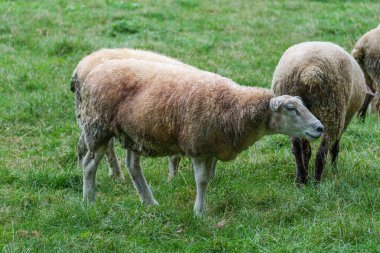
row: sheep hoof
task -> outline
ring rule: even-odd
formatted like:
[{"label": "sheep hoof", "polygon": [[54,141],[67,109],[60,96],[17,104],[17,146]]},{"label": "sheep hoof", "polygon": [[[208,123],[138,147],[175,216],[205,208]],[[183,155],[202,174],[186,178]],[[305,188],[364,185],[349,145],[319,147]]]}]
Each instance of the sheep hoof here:
[{"label": "sheep hoof", "polygon": [[116,175],[114,174],[109,174],[109,177],[114,180],[118,180],[122,183],[126,183],[126,180],[123,174]]},{"label": "sheep hoof", "polygon": [[171,175],[169,172],[168,179],[166,179],[170,182],[172,182],[174,179],[174,175]]},{"label": "sheep hoof", "polygon": [[206,214],[202,212],[194,212],[194,217],[198,219],[204,219],[206,216]]},{"label": "sheep hoof", "polygon": [[321,179],[319,178],[320,179],[314,178],[313,183],[315,187],[319,187],[321,182]]},{"label": "sheep hoof", "polygon": [[201,219],[202,217],[203,219],[206,215],[205,211],[203,210],[199,210],[194,208],[194,216]]},{"label": "sheep hoof", "polygon": [[84,196],[83,198],[83,202],[86,206],[87,205],[91,206],[95,204],[95,199],[94,197]]},{"label": "sheep hoof", "polygon": [[300,188],[301,186],[306,185],[307,181],[308,183],[308,179],[307,177],[301,178],[297,177],[295,181],[296,185],[296,186]]},{"label": "sheep hoof", "polygon": [[157,206],[159,205],[158,200],[157,202],[154,198],[153,200],[150,200],[146,201],[148,200],[142,201],[143,206],[144,205],[151,206]]},{"label": "sheep hoof", "polygon": [[300,189],[305,187],[306,185],[306,183],[304,183],[296,182],[296,187]]}]

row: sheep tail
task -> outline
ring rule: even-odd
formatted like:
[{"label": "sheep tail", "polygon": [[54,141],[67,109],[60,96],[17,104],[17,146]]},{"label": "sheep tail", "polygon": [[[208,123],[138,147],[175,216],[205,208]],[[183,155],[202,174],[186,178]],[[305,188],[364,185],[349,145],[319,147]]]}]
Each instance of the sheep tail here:
[{"label": "sheep tail", "polygon": [[70,89],[72,92],[76,92],[79,88],[79,81],[78,76],[76,72],[77,71],[75,71],[71,79],[70,88]]}]

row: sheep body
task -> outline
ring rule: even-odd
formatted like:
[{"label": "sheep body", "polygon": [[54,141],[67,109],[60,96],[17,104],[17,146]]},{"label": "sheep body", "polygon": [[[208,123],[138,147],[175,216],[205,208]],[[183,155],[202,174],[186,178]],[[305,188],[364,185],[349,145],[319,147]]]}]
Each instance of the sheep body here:
[{"label": "sheep body", "polygon": [[215,167],[215,159],[226,161],[232,160],[243,150],[247,148],[264,135],[278,133],[311,139],[319,138],[324,126],[304,107],[299,99],[289,96],[274,97],[273,92],[268,89],[240,86],[228,79],[215,74],[173,65],[133,59],[128,60],[112,60],[98,66],[91,71],[82,87],[81,94],[82,98],[81,109],[82,120],[88,151],[83,161],[83,199],[92,202],[95,198],[95,172],[110,138],[118,137],[127,149],[127,166],[133,182],[142,202],[148,204],[157,204],[141,170],[139,155],[161,156],[181,153],[189,156],[192,162],[197,186],[197,193],[194,208],[196,214],[201,214],[205,208],[205,196],[208,183],[214,173]]},{"label": "sheep body", "polygon": [[[277,95],[288,95],[299,96],[303,99],[308,109],[324,124],[325,128],[320,149],[317,155],[314,178],[318,181],[320,180],[323,168],[325,164],[325,157],[329,149],[331,149],[333,164],[336,161],[339,150],[339,141],[342,134],[350,122],[353,116],[358,110],[363,102],[365,94],[365,83],[363,74],[355,60],[343,49],[336,44],[325,42],[307,42],[295,45],[286,50],[279,62],[274,73],[272,84],[273,91]],[[293,139],[293,153],[295,153],[297,166],[297,181],[303,183],[307,181],[307,165],[310,158],[311,152],[310,144],[305,141]],[[301,145],[304,146],[303,155],[302,160],[300,156]]]},{"label": "sheep body", "polygon": [[[256,126],[247,125],[253,120],[241,116],[247,112],[238,109],[247,107],[248,103],[257,103],[251,113],[258,118],[252,122],[261,122],[265,115],[267,105],[264,101],[269,101],[273,96],[272,90],[238,86],[230,80],[208,72],[186,70],[170,65],[158,65],[131,60],[127,61],[110,61],[105,65],[95,69],[88,77],[83,94],[82,121],[89,132],[100,128],[104,137],[97,135],[96,140],[108,139],[109,134],[121,135],[122,142],[127,148],[144,155],[153,156],[171,155],[181,153],[193,156],[197,156],[207,153],[223,161],[230,160],[249,145],[246,141],[253,141],[260,137],[266,125]],[[246,136],[247,128],[258,128],[253,136]],[[241,127],[237,128],[228,125],[232,118]],[[204,93],[213,94],[205,100]],[[224,111],[218,107],[222,102]],[[122,84],[126,79],[128,83]],[[93,133],[98,135],[98,130]],[[226,123],[221,125],[216,123]]]},{"label": "sheep body", "polygon": [[[363,118],[365,117],[365,114],[369,104],[374,96],[375,95],[370,93],[380,92],[380,26],[376,28],[369,31],[362,36],[356,43],[352,52],[352,56],[356,59],[365,75],[366,83],[371,92],[368,92],[365,102],[359,112],[359,116]],[[376,99],[375,101],[375,107],[377,112],[380,112],[380,101]]]},{"label": "sheep body", "polygon": [[[88,74],[97,66],[109,60],[116,59],[129,59],[129,58],[146,60],[176,65],[191,69],[195,69],[195,68],[172,58],[149,51],[125,48],[106,49],[101,49],[88,55],[81,60],[76,67],[72,76],[71,89],[75,94],[75,107],[78,126],[82,129],[81,116],[79,110],[81,102],[81,93],[80,95],[81,88]],[[110,171],[109,175],[114,178],[118,178],[124,182],[124,176],[120,169],[114,148],[114,141],[110,140],[106,153]],[[179,155],[175,155],[170,158],[170,162],[169,166],[170,170],[169,174],[169,178],[173,178],[177,171],[181,157]],[[78,155],[80,162],[87,151],[82,133],[78,143]]]}]

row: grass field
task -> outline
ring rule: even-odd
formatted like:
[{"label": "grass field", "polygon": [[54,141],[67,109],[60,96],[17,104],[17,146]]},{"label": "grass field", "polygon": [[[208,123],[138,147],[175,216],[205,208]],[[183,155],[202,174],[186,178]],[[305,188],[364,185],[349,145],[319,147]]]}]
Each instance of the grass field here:
[{"label": "grass field", "polygon": [[[355,119],[343,137],[338,168],[325,168],[323,181],[318,188],[311,183],[300,189],[294,185],[294,161],[287,136],[271,136],[262,139],[232,162],[218,164],[216,175],[208,189],[208,215],[202,220],[193,217],[193,203],[195,195],[195,184],[190,163],[186,158],[182,161],[179,174],[172,183],[167,181],[167,158],[142,160],[146,177],[160,206],[155,208],[142,206],[130,180],[125,184],[108,179],[106,162],[99,167],[97,179],[97,202],[93,207],[82,204],[82,175],[76,161],[76,144],[79,134],[74,113],[74,97],[69,88],[70,78],[75,65],[84,55],[103,47],[131,47],[152,50],[174,57],[203,69],[221,74],[245,85],[269,87],[275,66],[285,49],[295,43],[314,40],[332,41],[351,51],[355,42],[363,33],[380,23],[380,3],[376,1],[256,1],[149,0],[130,2],[105,0],[79,1],[60,0],[54,1],[0,1],[0,247],[3,252],[278,252],[380,252],[380,120],[372,115],[363,125]],[[125,158],[123,150],[117,149],[120,161]]]}]

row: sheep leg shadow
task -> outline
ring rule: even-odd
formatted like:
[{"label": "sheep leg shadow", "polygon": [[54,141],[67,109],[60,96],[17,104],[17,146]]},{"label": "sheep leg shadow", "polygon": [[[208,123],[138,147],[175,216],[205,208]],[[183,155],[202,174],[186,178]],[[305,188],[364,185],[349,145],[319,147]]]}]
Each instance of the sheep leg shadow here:
[{"label": "sheep leg shadow", "polygon": [[125,182],[125,178],[120,168],[115,151],[115,147],[114,140],[113,137],[109,142],[107,146],[106,153],[107,160],[109,165],[109,174],[107,175],[113,179],[118,179],[122,182]]},{"label": "sheep leg shadow", "polygon": [[317,184],[318,183],[320,182],[322,177],[322,173],[326,163],[326,158],[328,151],[328,141],[325,139],[327,138],[323,138],[318,151],[315,162],[314,178]]},{"label": "sheep leg shadow", "polygon": [[308,176],[308,172],[304,165],[302,148],[301,143],[301,139],[293,137],[291,138],[292,148],[292,152],[295,158],[296,164],[296,183],[299,187],[300,184],[306,184],[307,182]]},{"label": "sheep leg shadow", "polygon": [[194,171],[196,183],[196,197],[194,207],[194,212],[196,216],[201,217],[206,209],[206,193],[208,184],[212,177],[214,173],[215,163],[214,158],[206,157],[208,158],[191,157],[192,162]]},{"label": "sheep leg shadow", "polygon": [[96,172],[99,164],[105,153],[106,146],[101,146],[94,151],[90,150],[88,150],[86,155],[83,160],[83,200],[84,202],[93,203],[95,202],[95,186]]},{"label": "sheep leg shadow", "polygon": [[154,198],[152,194],[151,190],[146,180],[141,167],[140,156],[140,155],[135,152],[131,150],[127,150],[127,154],[126,163],[130,176],[133,182],[134,186],[138,193],[141,201],[143,204],[150,205],[158,205],[158,203]]}]

